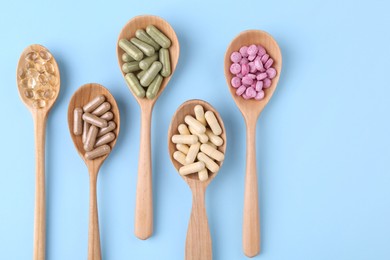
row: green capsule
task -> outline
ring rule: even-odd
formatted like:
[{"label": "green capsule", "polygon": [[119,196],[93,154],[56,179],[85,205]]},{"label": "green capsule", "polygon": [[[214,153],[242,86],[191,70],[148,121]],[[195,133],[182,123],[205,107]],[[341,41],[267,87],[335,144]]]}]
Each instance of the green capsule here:
[{"label": "green capsule", "polygon": [[128,54],[135,60],[138,61],[142,60],[143,56],[143,52],[137,48],[137,47],[127,40],[125,39],[121,39],[119,42],[119,46]]},{"label": "green capsule", "polygon": [[154,26],[152,25],[148,25],[146,28],[146,30],[147,34],[163,48],[168,48],[171,46],[171,42],[169,38],[160,31]]},{"label": "green capsule", "polygon": [[154,99],[158,93],[159,90],[162,82],[163,78],[161,75],[157,75],[153,81],[151,83],[148,88],[146,93],[146,97],[149,99]]},{"label": "green capsule", "polygon": [[138,39],[152,46],[153,46],[156,51],[160,49],[162,47],[157,43],[142,29],[138,29],[135,34]]},{"label": "green capsule", "polygon": [[125,62],[130,62],[135,60],[129,55],[125,52],[124,52],[122,56],[122,61]]},{"label": "green capsule", "polygon": [[149,57],[155,54],[155,49],[150,45],[136,38],[132,38],[130,41],[137,47],[147,56]]},{"label": "green capsule", "polygon": [[136,96],[140,98],[144,98],[145,96],[145,91],[141,85],[140,84],[136,76],[132,73],[128,73],[127,75],[126,73],[125,79],[130,89]]},{"label": "green capsule", "polygon": [[150,84],[162,68],[162,66],[161,62],[157,61],[155,61],[155,63],[154,61],[148,70],[147,70],[140,80],[141,85],[145,87],[150,85]]},{"label": "green capsule", "polygon": [[171,69],[170,58],[170,54],[168,49],[161,48],[159,51],[159,60],[162,64],[162,69],[160,74],[164,77],[167,77],[171,75]]},{"label": "green capsule", "polygon": [[153,54],[155,55],[146,58],[140,61],[139,64],[140,69],[145,70],[147,70],[155,60],[156,62],[158,58],[158,55],[157,54]]},{"label": "green capsule", "polygon": [[125,74],[126,73],[132,72],[140,70],[139,66],[139,62],[137,61],[131,61],[133,62],[124,63],[122,66],[122,70]]},{"label": "green capsule", "polygon": [[145,73],[146,71],[145,70],[141,70],[138,74],[137,72],[137,75],[136,75],[139,80],[140,80]]}]

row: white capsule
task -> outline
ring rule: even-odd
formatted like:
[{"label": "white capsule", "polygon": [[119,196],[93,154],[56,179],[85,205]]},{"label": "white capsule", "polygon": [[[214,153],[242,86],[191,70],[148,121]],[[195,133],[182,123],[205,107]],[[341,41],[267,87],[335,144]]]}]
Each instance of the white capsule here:
[{"label": "white capsule", "polygon": [[84,112],[91,112],[97,108],[99,106],[105,101],[105,97],[104,95],[100,95],[96,97],[93,100],[86,104],[83,108]]},{"label": "white capsule", "polygon": [[200,147],[200,143],[198,142],[196,143],[191,145],[187,154],[186,159],[186,164],[190,164],[194,162],[199,151]]},{"label": "white capsule", "polygon": [[204,125],[206,125],[206,121],[203,107],[200,105],[196,105],[194,108],[195,115],[196,119]]},{"label": "white capsule", "polygon": [[204,169],[198,172],[198,176],[200,181],[206,181],[208,178],[208,172],[207,168],[204,168]]},{"label": "white capsule", "polygon": [[209,138],[209,141],[218,147],[219,146],[221,146],[224,142],[222,138],[214,134],[213,133],[210,129],[208,129],[206,130],[206,134]]},{"label": "white capsule", "polygon": [[207,141],[207,144],[216,149],[217,147],[217,146],[209,141],[208,143]]},{"label": "white capsule", "polygon": [[74,111],[74,116],[73,129],[73,133],[77,136],[81,135],[83,131],[83,125],[82,116],[83,110],[80,108],[75,108]]},{"label": "white capsule", "polygon": [[204,169],[205,167],[205,163],[201,162],[196,162],[191,164],[183,166],[179,169],[179,173],[182,175],[187,175],[189,174],[198,172]]},{"label": "white capsule", "polygon": [[202,144],[200,148],[200,150],[211,158],[218,161],[223,161],[224,159],[224,154],[218,150],[207,144]]},{"label": "white capsule", "polygon": [[215,114],[211,111],[207,111],[205,114],[205,118],[213,133],[218,136],[222,134],[222,129],[219,124],[217,118],[216,120]]},{"label": "white capsule", "polygon": [[194,135],[173,135],[172,138],[172,142],[176,144],[180,143],[183,144],[194,144],[198,142],[198,137]]},{"label": "white capsule", "polygon": [[213,161],[212,159],[202,152],[199,152],[197,156],[197,159],[205,164],[207,169],[214,173],[218,171],[219,169],[219,168],[218,164]]},{"label": "white capsule", "polygon": [[199,141],[202,143],[207,143],[209,139],[209,137],[205,134],[200,134],[197,132],[190,126],[189,129],[190,133],[194,135],[198,136]]},{"label": "white capsule", "polygon": [[205,133],[206,129],[206,127],[200,122],[190,115],[187,115],[185,118],[185,122],[197,132],[201,134]]},{"label": "white capsule", "polygon": [[188,128],[185,124],[181,124],[178,126],[178,130],[181,135],[189,135],[190,133],[189,129]]},{"label": "white capsule", "polygon": [[179,151],[175,151],[173,155],[173,158],[181,164],[184,165],[186,165],[186,160],[185,162],[186,157],[183,153]]},{"label": "white capsule", "polygon": [[182,144],[176,144],[176,149],[186,155],[188,153],[189,149],[188,145]]}]

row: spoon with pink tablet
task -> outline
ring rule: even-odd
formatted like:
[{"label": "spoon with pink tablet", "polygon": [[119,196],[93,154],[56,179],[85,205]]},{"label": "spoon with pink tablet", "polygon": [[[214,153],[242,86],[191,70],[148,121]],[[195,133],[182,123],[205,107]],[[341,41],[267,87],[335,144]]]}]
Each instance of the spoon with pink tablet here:
[{"label": "spoon with pink tablet", "polygon": [[251,257],[255,256],[260,253],[260,231],[259,214],[258,189],[256,163],[256,124],[259,116],[271,98],[276,88],[281,71],[282,63],[282,57],[280,49],[277,43],[272,36],[263,31],[257,30],[249,30],[241,33],[230,43],[225,54],[224,65],[225,76],[232,96],[243,116],[246,124],[246,168],[243,221],[243,250],[246,256]]}]

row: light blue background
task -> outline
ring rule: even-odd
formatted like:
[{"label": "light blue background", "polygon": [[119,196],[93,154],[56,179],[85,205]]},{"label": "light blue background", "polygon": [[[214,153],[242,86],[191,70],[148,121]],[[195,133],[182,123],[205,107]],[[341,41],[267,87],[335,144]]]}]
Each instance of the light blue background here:
[{"label": "light blue background", "polygon": [[[344,259],[390,259],[390,174],[389,72],[390,66],[389,3],[385,1],[263,1],[101,1],[3,1],[0,11],[0,97],[1,125],[0,216],[0,258],[6,260],[31,259],[32,251],[34,195],[34,155],[33,122],[30,114],[19,99],[15,79],[16,66],[20,53],[28,44],[39,43],[50,49],[59,63],[62,81],[60,96],[49,117],[47,129],[47,259],[86,259],[88,226],[88,178],[87,169],[75,150],[68,131],[66,111],[71,96],[79,86],[91,82],[98,82],[109,88],[117,100],[121,113],[121,131],[117,145],[100,170],[98,192],[101,242],[104,259],[183,259],[186,233],[191,206],[191,193],[184,181],[179,177],[169,160],[166,137],[171,117],[178,106],[188,99],[199,98],[210,102],[220,113],[224,120],[228,137],[227,155],[223,167],[207,191],[207,208],[213,243],[214,259],[232,260],[245,259],[241,249],[241,236],[245,163],[245,128],[243,119],[230,96],[223,72],[223,57],[227,45],[243,29],[261,29],[270,32],[279,43],[283,56],[283,70],[277,90],[258,122],[257,137],[257,151],[261,218],[262,254],[255,259],[269,260],[280,259]],[[138,160],[140,117],[139,107],[127,88],[118,68],[115,47],[119,31],[129,19],[139,14],[154,14],[165,18],[177,32],[181,48],[179,65],[168,87],[155,106],[152,128],[154,183],[155,232],[151,239],[142,242],[133,235],[136,177]]]}]

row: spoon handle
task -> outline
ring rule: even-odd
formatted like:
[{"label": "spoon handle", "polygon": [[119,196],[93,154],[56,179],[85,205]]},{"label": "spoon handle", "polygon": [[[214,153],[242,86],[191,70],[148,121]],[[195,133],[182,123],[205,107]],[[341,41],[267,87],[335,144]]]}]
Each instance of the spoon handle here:
[{"label": "spoon handle", "polygon": [[97,200],[97,183],[98,169],[93,165],[89,171],[90,179],[90,197],[89,220],[89,224],[88,247],[88,260],[101,260],[100,238],[99,229],[98,215]]},{"label": "spoon handle", "polygon": [[46,220],[45,216],[46,212],[45,207],[45,138],[46,118],[46,113],[39,112],[33,111],[34,124],[35,142],[36,166],[36,178],[35,195],[34,228],[34,245],[33,260],[45,260],[45,240]]},{"label": "spoon handle", "polygon": [[152,235],[153,229],[153,210],[152,177],[151,154],[151,144],[150,140],[151,132],[151,128],[152,106],[146,106],[141,108],[141,119],[140,142],[140,148],[138,168],[138,175],[136,195],[135,224],[135,236],[143,240],[148,238]]},{"label": "spoon handle", "polygon": [[247,149],[246,164],[245,191],[244,196],[244,203],[243,226],[243,250],[245,255],[249,257],[256,256],[260,251],[260,230],[259,217],[258,194],[258,188],[256,164],[256,120],[246,120],[247,130],[246,145]]},{"label": "spoon handle", "polygon": [[185,260],[212,260],[212,244],[206,211],[205,206],[205,187],[196,180],[195,184],[190,185],[193,195],[192,208],[187,234],[186,241]]}]

